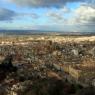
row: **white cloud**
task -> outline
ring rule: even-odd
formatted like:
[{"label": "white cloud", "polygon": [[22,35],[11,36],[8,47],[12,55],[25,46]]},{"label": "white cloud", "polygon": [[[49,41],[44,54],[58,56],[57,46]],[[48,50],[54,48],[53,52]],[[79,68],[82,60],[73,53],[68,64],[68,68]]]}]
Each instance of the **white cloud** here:
[{"label": "white cloud", "polygon": [[52,8],[48,10],[45,16],[47,17],[50,23],[50,24],[54,24],[63,25],[65,21],[65,19],[64,14],[68,14],[70,11],[70,9],[64,6],[65,7],[58,8],[60,9],[53,10]]},{"label": "white cloud", "polygon": [[[67,30],[71,30],[72,32],[72,30],[81,31],[95,31],[95,8],[89,5],[80,5],[79,7],[73,10],[68,10],[70,11],[65,13],[61,10],[64,10],[64,8],[60,8],[56,11],[53,11],[51,10],[47,12],[48,19],[52,22],[49,24],[55,23],[56,25],[67,26],[63,28],[69,27],[68,28]],[[66,18],[65,15],[66,14],[70,14],[70,16]]]},{"label": "white cloud", "polygon": [[45,15],[49,18],[48,19],[55,21],[57,21],[57,23],[61,20],[65,19],[64,18],[62,15],[62,14],[54,12],[55,11],[50,11]]},{"label": "white cloud", "polygon": [[40,16],[38,14],[34,13],[18,13],[18,17],[23,17],[23,16],[27,17],[31,17],[33,19],[38,19]]},{"label": "white cloud", "polygon": [[76,19],[81,23],[95,23],[95,9],[89,6],[80,6],[79,8],[75,10],[75,14],[77,15]]},{"label": "white cloud", "polygon": [[[70,25],[72,28],[74,26],[77,31],[86,31],[90,32],[91,31],[95,31],[95,8],[91,6],[87,5],[82,5],[80,6],[76,9],[73,11],[71,11],[71,17],[66,19],[65,22],[65,23],[68,27]],[[74,30],[73,28],[72,30]]]},{"label": "white cloud", "polygon": [[90,24],[95,24],[95,8],[94,8],[90,6],[84,5],[86,6],[82,5],[80,7],[71,12],[73,15],[73,16],[68,19],[67,18],[67,23],[70,24],[87,24],[85,25]]}]

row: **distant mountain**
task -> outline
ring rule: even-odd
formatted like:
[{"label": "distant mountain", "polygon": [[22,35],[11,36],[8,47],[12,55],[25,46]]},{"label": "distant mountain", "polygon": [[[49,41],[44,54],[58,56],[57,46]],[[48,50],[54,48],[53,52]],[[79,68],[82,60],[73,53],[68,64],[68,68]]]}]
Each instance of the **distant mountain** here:
[{"label": "distant mountain", "polygon": [[62,36],[66,35],[70,36],[68,35],[75,35],[73,36],[82,35],[80,36],[85,35],[90,36],[95,35],[95,32],[66,32],[62,31],[64,32],[60,31],[59,32],[57,31],[51,31],[37,30],[0,30],[0,36],[1,34],[4,35],[50,35],[48,34],[53,35],[58,35]]},{"label": "distant mountain", "polygon": [[40,34],[44,34],[45,32],[44,31],[36,30],[0,30],[0,34],[7,35],[26,35],[35,34],[33,35]]}]

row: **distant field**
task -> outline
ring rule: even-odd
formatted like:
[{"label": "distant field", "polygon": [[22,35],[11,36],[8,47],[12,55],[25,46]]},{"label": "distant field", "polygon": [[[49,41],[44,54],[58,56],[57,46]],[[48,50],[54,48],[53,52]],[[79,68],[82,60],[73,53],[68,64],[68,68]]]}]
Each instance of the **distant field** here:
[{"label": "distant field", "polygon": [[95,36],[85,36],[87,35],[83,36],[77,36],[79,35],[75,36],[68,36],[64,35],[66,36],[61,35],[63,36],[59,35],[41,35],[37,34],[39,35],[8,35],[0,36],[0,41],[10,41],[8,42],[13,41],[26,41],[39,40],[49,40],[57,42],[61,42],[59,41],[64,42],[70,42],[75,41],[73,42],[87,41],[95,41]]}]

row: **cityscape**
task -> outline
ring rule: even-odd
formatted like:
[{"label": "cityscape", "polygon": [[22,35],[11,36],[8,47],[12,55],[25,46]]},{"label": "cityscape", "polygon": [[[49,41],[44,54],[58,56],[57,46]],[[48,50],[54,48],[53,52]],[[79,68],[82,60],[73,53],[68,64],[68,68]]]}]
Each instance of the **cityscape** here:
[{"label": "cityscape", "polygon": [[19,36],[15,35],[14,37],[10,37],[9,35],[5,37],[0,37],[0,63],[1,61],[0,68],[0,95],[82,95],[80,94],[87,95],[94,95],[95,79],[95,36],[76,36],[55,36],[49,35],[44,36],[40,35],[25,35]]},{"label": "cityscape", "polygon": [[0,0],[0,95],[95,95],[95,0]]}]

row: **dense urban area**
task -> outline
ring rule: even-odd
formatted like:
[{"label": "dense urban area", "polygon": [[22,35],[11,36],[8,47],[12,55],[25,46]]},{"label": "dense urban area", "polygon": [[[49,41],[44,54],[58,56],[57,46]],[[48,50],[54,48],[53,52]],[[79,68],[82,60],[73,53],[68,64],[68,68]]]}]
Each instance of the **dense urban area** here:
[{"label": "dense urban area", "polygon": [[8,36],[0,37],[0,95],[95,95],[95,36],[57,36],[59,35],[54,36],[50,36],[46,35],[47,36],[36,35],[24,36],[26,35],[22,36]]}]

